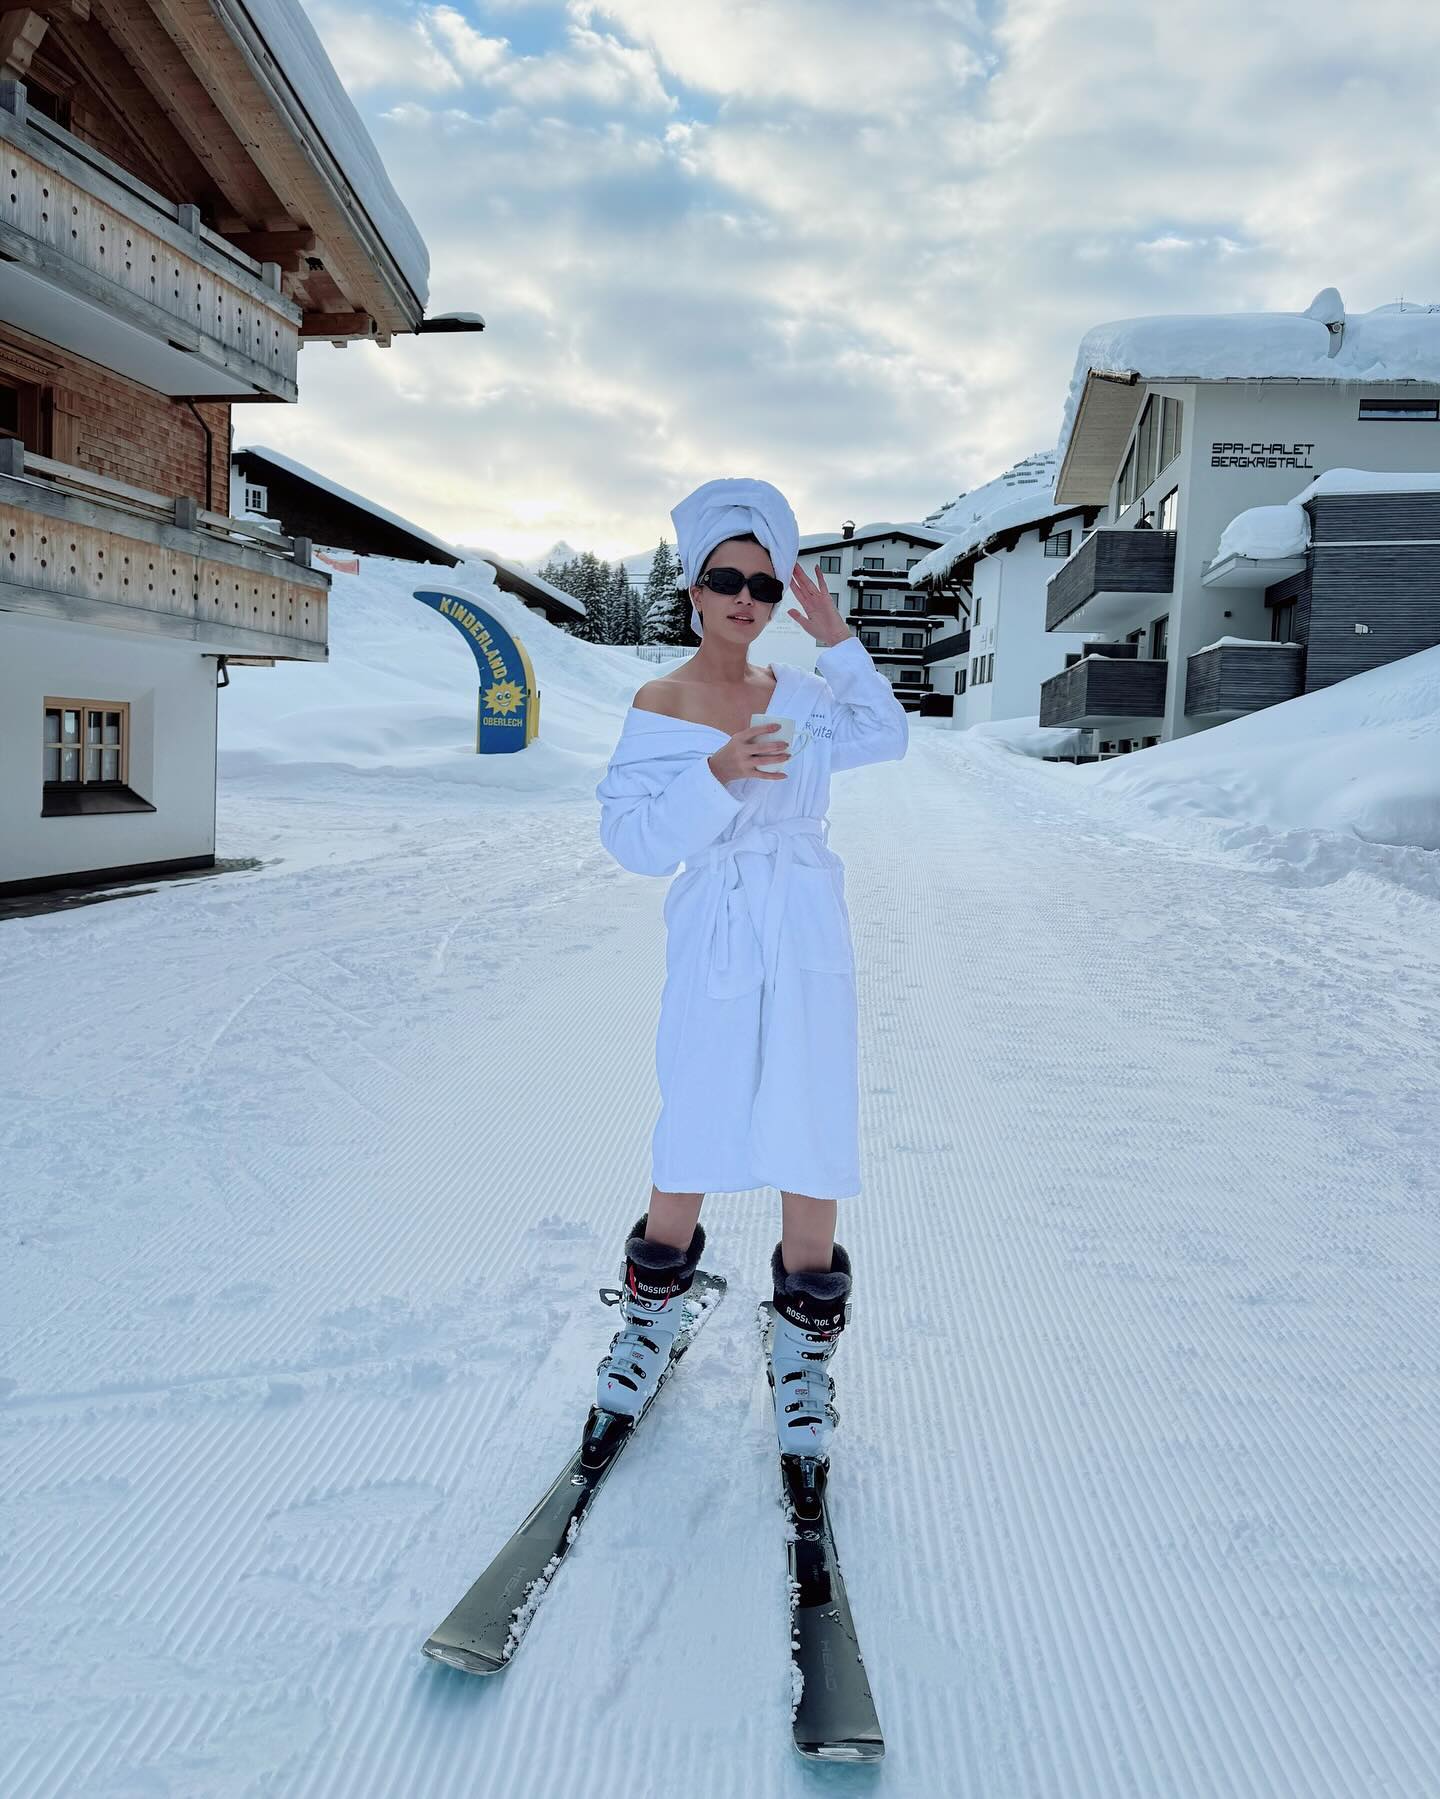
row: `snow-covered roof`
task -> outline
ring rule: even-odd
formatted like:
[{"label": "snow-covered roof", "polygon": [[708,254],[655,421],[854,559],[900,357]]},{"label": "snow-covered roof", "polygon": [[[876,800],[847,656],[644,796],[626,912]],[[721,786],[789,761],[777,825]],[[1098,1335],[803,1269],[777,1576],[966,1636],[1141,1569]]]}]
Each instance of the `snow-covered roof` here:
[{"label": "snow-covered roof", "polygon": [[429,252],[418,230],[395,191],[377,149],[298,0],[221,0],[221,14],[239,5],[262,38],[280,74],[303,109],[314,132],[330,152],[349,187],[423,309],[428,298]]},{"label": "snow-covered roof", "polygon": [[1301,312],[1252,312],[1162,315],[1113,321],[1094,327],[1080,340],[1056,449],[1062,465],[1090,375],[1177,381],[1231,381],[1265,379],[1370,382],[1420,381],[1440,384],[1440,303],[1394,302],[1348,316],[1338,291],[1327,287]]},{"label": "snow-covered roof", "polygon": [[1287,503],[1248,508],[1232,519],[1222,532],[1213,562],[1217,564],[1229,555],[1262,561],[1288,558],[1304,554],[1310,542],[1310,515],[1303,509],[1306,501],[1320,495],[1440,492],[1440,471],[1397,472],[1334,468],[1322,472]]},{"label": "snow-covered roof", "polygon": [[1440,492],[1440,471],[1378,471],[1347,468],[1333,468],[1322,472],[1294,497],[1293,504],[1300,505],[1310,498],[1322,495],[1369,493]]},{"label": "snow-covered roof", "polygon": [[243,455],[255,456],[319,488],[458,560],[463,560],[463,551],[432,533],[323,475],[317,471],[267,446],[253,444],[233,447],[232,460]]},{"label": "snow-covered roof", "polygon": [[946,534],[946,540],[910,571],[911,584],[930,579],[943,579],[957,563],[998,532],[1041,522],[1066,510],[1057,506],[1053,492],[1059,463],[1055,451],[1047,450],[1028,456],[987,483],[962,495],[930,516],[928,522]]},{"label": "snow-covered roof", "polygon": [[523,565],[503,558],[488,549],[466,545],[462,547],[466,559],[471,562],[478,560],[490,565],[500,579],[496,582],[503,590],[547,597],[558,608],[577,617],[587,616],[584,604],[573,595],[560,589]]},{"label": "snow-covered roof", "polygon": [[906,536],[921,542],[937,544],[943,541],[945,533],[928,522],[882,522],[855,528],[848,537],[841,532],[830,532],[802,534],[799,539],[799,549],[810,551],[891,536]]},{"label": "snow-covered roof", "polygon": [[1267,561],[1304,555],[1310,541],[1309,516],[1299,504],[1287,503],[1249,508],[1232,519],[1221,534],[1214,561],[1218,562],[1228,556],[1237,556],[1252,560]]}]

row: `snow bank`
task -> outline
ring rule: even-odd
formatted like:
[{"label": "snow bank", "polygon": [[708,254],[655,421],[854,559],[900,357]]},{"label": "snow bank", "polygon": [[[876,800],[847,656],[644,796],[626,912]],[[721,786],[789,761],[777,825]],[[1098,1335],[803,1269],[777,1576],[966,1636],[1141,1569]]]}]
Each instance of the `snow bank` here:
[{"label": "snow bank", "polygon": [[[1302,379],[1383,382],[1409,380],[1440,384],[1440,306],[1415,302],[1391,303],[1364,313],[1346,315],[1339,294],[1327,288],[1305,312],[1254,312],[1144,317],[1108,322],[1092,328],[1080,341],[1056,451],[1062,461],[1088,374],[1134,374],[1151,379],[1187,380]],[[1344,323],[1338,350],[1327,319]]]},{"label": "snow bank", "polygon": [[1426,852],[1440,852],[1440,646],[1226,724],[1131,755],[1076,769],[1075,778],[1109,799],[1144,809],[1151,816],[1237,822],[1275,832],[1319,832]]},{"label": "snow bank", "polygon": [[[361,556],[359,576],[334,575],[329,610],[329,662],[281,663],[270,669],[236,668],[219,702],[220,778],[236,778],[275,769],[329,771],[315,797],[363,771],[386,784],[401,780],[413,789],[469,787],[487,795],[565,798],[593,796],[596,763],[609,755],[623,710],[654,667],[626,649],[583,642],[497,587],[491,566],[479,560],[444,569],[386,557]],[[479,682],[474,657],[460,631],[411,596],[421,587],[452,591],[475,600],[526,645],[540,686],[541,732],[538,740],[520,755],[479,756],[474,750]]]},{"label": "snow bank", "polygon": [[1217,561],[1232,555],[1261,560],[1285,558],[1304,554],[1310,542],[1309,515],[1297,504],[1284,503],[1250,508],[1233,518],[1221,534],[1215,557]]},{"label": "snow bank", "polygon": [[1072,755],[1078,746],[1079,734],[1075,728],[1041,727],[1038,715],[981,722],[966,728],[962,734],[969,739],[978,738],[1015,753],[1035,758]]}]

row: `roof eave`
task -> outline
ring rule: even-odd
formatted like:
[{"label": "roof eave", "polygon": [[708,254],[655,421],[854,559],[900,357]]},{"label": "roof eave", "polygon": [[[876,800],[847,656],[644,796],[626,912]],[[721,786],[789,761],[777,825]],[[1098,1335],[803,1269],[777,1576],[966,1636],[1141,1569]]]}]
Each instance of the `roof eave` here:
[{"label": "roof eave", "polygon": [[1090,369],[1087,373],[1053,493],[1057,502],[1070,507],[1106,504],[1119,462],[1146,390],[1146,382],[1137,372],[1111,373]]},{"label": "roof eave", "polygon": [[274,78],[279,66],[244,8],[237,0],[210,0],[215,16],[244,60],[252,79],[324,188],[327,199],[347,229],[372,276],[371,291],[354,296],[374,318],[382,334],[416,332],[424,315],[425,301],[415,293],[387,242],[287,80]]}]

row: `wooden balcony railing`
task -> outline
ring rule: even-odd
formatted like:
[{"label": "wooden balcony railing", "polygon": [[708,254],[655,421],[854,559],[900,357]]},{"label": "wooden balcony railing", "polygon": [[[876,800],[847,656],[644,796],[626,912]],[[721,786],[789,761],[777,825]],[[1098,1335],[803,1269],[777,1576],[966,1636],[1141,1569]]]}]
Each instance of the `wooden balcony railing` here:
[{"label": "wooden balcony railing", "polygon": [[[9,264],[15,273],[0,291],[0,316],[106,365],[174,395],[295,400],[300,311],[281,291],[278,265],[258,263],[202,224],[196,206],[170,203],[112,160],[25,106],[23,83],[0,80],[0,273]],[[148,356],[138,357],[123,328],[138,330],[150,341]],[[58,289],[64,303],[44,309],[44,290]]]},{"label": "wooden balcony railing", "polygon": [[0,607],[184,639],[236,657],[326,660],[329,576],[309,566],[310,543],[200,508],[192,498],[170,498],[26,452],[15,440],[0,440]]}]

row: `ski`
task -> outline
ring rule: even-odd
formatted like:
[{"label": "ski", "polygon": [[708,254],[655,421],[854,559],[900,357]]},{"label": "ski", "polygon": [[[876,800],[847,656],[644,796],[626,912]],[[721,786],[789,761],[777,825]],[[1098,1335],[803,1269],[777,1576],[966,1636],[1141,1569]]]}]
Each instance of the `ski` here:
[{"label": "ski", "polygon": [[[885,1746],[869,1685],[839,1562],[826,1496],[827,1468],[818,1458],[780,1453],[782,1503],[785,1511],[791,1616],[792,1728],[795,1748],[808,1759],[828,1761],[874,1761],[884,1756]],[[775,1318],[773,1303],[765,1300],[760,1307],[768,1376],[770,1336]]]},{"label": "ski", "polygon": [[[591,1502],[688,1347],[727,1289],[723,1278],[698,1269],[685,1299],[685,1318],[654,1388],[633,1423],[592,1407],[581,1443],[553,1483],[469,1590],[422,1645],[423,1654],[463,1672],[484,1675],[500,1672],[511,1663],[542,1599],[572,1544]],[[602,1298],[613,1305],[622,1297],[616,1290],[602,1290]]]}]

